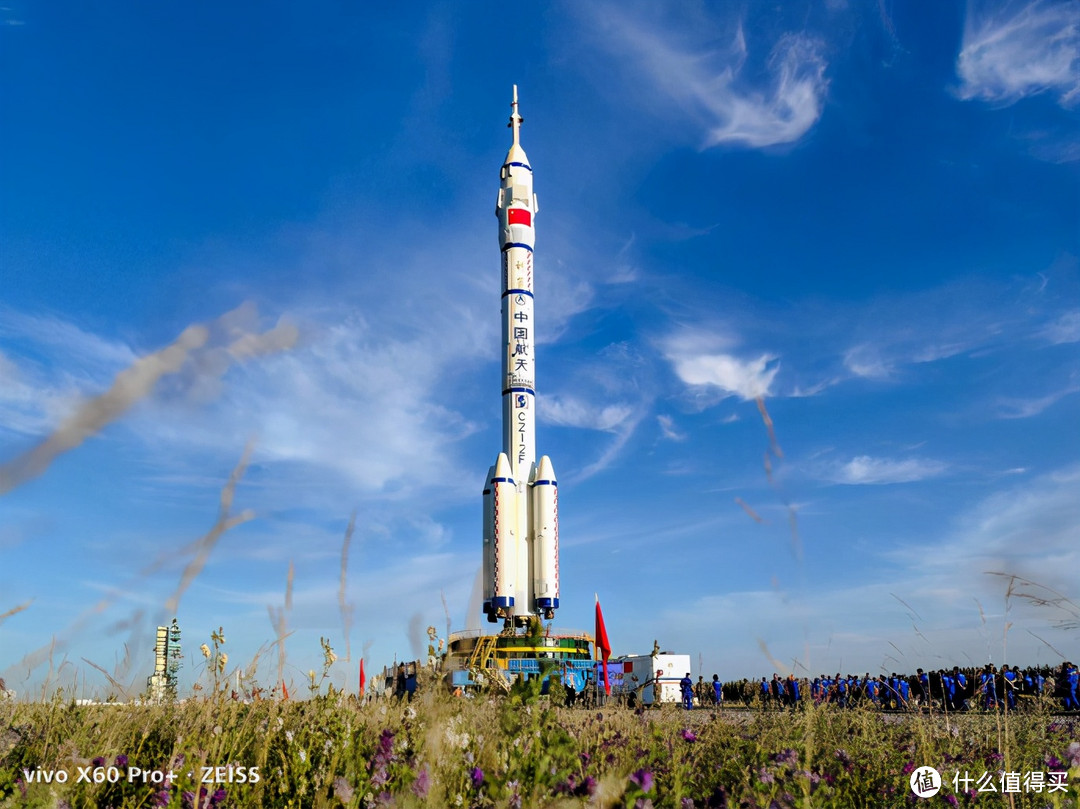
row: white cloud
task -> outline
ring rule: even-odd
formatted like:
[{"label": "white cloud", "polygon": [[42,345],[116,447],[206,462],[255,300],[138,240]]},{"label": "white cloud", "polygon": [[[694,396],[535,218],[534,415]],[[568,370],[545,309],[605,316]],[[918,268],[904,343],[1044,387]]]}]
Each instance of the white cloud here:
[{"label": "white cloud", "polygon": [[632,405],[621,403],[598,406],[573,396],[541,396],[538,407],[544,421],[559,425],[611,432],[615,431],[635,413]]},{"label": "white cloud", "polygon": [[874,484],[872,485],[913,482],[943,475],[948,468],[946,464],[938,461],[917,458],[898,460],[865,456],[858,456],[834,470],[831,476],[835,482],[854,485]]},{"label": "white cloud", "polygon": [[[75,324],[50,315],[31,315],[0,306],[0,341],[6,348],[0,352],[0,430],[27,436],[42,436],[54,429],[88,390],[105,387],[119,371],[132,365],[137,358],[136,352],[122,341],[108,339],[89,332]],[[64,359],[61,368],[54,367],[55,358]]]},{"label": "white cloud", "polygon": [[687,384],[713,386],[727,393],[739,396],[745,400],[750,400],[770,394],[770,387],[779,367],[773,355],[764,354],[755,359],[744,361],[727,354],[707,354],[696,356],[687,356],[673,359],[675,370],[680,379]]},{"label": "white cloud", "polygon": [[303,313],[300,322],[307,324],[305,343],[287,355],[276,356],[231,379],[215,402],[194,409],[182,402],[159,402],[141,412],[130,426],[150,444],[164,443],[211,448],[222,445],[227,436],[256,434],[258,457],[300,465],[302,475],[316,469],[331,473],[367,494],[393,487],[400,494],[442,481],[455,480],[453,445],[476,427],[435,393],[451,369],[451,357],[468,362],[470,335],[449,329],[436,337],[438,322],[418,335],[389,336],[376,325],[351,317],[344,311],[316,315],[327,325],[312,323],[315,313]]},{"label": "white cloud", "polygon": [[[1080,569],[1080,466],[1073,464],[996,493],[959,517],[949,536],[922,551],[916,548],[916,555],[924,560],[927,576],[936,575],[962,590],[972,590],[977,582],[980,590],[988,590],[988,573],[1020,576],[1076,598],[1075,570]],[[1036,610],[1053,621],[1054,610]],[[1080,619],[1079,609],[1074,618]]]},{"label": "white cloud", "polygon": [[660,349],[681,381],[705,394],[707,407],[729,396],[737,396],[744,400],[752,400],[759,397],[772,395],[772,384],[779,369],[778,357],[768,352],[746,360],[731,352],[737,342],[733,338],[714,330],[698,328],[685,328],[660,340]]},{"label": "white cloud", "polygon": [[769,62],[772,86],[764,92],[737,92],[727,86],[701,99],[719,122],[709,133],[709,144],[731,143],[760,147],[796,141],[810,129],[821,116],[827,81],[823,78],[826,66],[821,41],[803,34],[789,34],[781,39],[773,49]]},{"label": "white cloud", "polygon": [[893,367],[882,359],[878,350],[874,347],[867,345],[861,345],[852,348],[845,352],[843,360],[845,368],[856,376],[865,378],[876,379],[888,378],[893,372]]},{"label": "white cloud", "polygon": [[1047,92],[1055,94],[1060,104],[1067,107],[1080,100],[1080,4],[1074,0],[1056,3],[1036,1],[1018,7],[1014,2],[1000,5],[971,4],[966,22],[961,50],[957,60],[957,73],[962,83],[957,93],[964,99],[976,98],[995,103],[1010,104],[1026,96]]},{"label": "white cloud", "polygon": [[678,431],[675,426],[674,419],[667,415],[661,414],[657,416],[657,420],[662,432],[664,438],[674,441],[679,442],[685,441],[687,437],[685,433]]},{"label": "white cloud", "polygon": [[[662,103],[675,104],[701,120],[706,130],[705,146],[727,143],[757,148],[797,141],[820,119],[826,88],[824,46],[820,40],[804,33],[790,33],[776,40],[765,66],[765,78],[756,82],[744,68],[748,57],[747,42],[741,25],[726,47],[689,44],[686,39],[703,37],[703,30],[691,30],[686,16],[678,26],[666,24],[623,6],[593,6],[592,24],[606,45],[631,68],[640,71],[663,96]],[[704,29],[711,23],[701,20]]]},{"label": "white cloud", "polygon": [[1002,398],[998,403],[998,414],[1000,418],[1012,419],[1027,418],[1038,415],[1067,396],[1080,391],[1080,385],[1074,381],[1062,388],[1040,397],[1018,398]]},{"label": "white cloud", "polygon": [[1063,314],[1057,320],[1047,325],[1039,334],[1053,344],[1062,344],[1080,342],[1080,309],[1074,309]]}]

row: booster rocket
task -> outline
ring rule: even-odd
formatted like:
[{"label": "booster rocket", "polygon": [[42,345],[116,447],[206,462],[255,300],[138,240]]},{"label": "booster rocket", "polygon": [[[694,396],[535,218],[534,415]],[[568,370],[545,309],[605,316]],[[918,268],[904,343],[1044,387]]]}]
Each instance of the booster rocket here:
[{"label": "booster rocket", "polygon": [[488,473],[483,493],[483,610],[492,624],[502,618],[508,626],[527,624],[531,617],[539,615],[550,620],[559,606],[557,482],[550,459],[546,455],[535,461],[535,330],[533,280],[534,219],[539,207],[533,189],[533,172],[520,142],[520,127],[523,121],[518,111],[517,88],[515,84],[509,125],[514,138],[500,172],[500,183],[495,212],[499,222],[499,242],[502,260],[502,450]]}]

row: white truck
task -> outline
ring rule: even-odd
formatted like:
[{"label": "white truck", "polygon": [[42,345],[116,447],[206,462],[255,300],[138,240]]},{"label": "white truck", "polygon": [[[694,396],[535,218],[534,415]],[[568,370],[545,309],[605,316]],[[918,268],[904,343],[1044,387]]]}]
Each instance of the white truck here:
[{"label": "white truck", "polygon": [[611,659],[610,663],[621,663],[623,668],[621,692],[625,694],[637,690],[642,704],[649,705],[656,703],[681,703],[681,693],[680,682],[687,673],[692,671],[689,655],[660,652],[652,655],[628,655]]}]

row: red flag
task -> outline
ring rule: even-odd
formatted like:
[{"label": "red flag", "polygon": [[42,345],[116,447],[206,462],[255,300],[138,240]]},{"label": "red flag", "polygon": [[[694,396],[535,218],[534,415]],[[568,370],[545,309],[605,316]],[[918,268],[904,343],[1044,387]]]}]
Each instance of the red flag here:
[{"label": "red flag", "polygon": [[595,621],[596,625],[595,636],[595,647],[603,661],[603,677],[606,695],[610,695],[610,687],[608,675],[607,664],[611,654],[611,650],[604,623],[600,603],[596,595],[596,612]]},{"label": "red flag", "polygon": [[361,698],[363,697],[366,680],[364,666],[364,662],[362,657],[360,661],[359,676],[359,695]]},{"label": "red flag", "polygon": [[515,208],[508,208],[508,225],[521,224],[531,226],[531,213],[527,209]]},{"label": "red flag", "polygon": [[282,681],[282,685],[283,699],[288,701],[289,697],[288,692],[284,680]]}]

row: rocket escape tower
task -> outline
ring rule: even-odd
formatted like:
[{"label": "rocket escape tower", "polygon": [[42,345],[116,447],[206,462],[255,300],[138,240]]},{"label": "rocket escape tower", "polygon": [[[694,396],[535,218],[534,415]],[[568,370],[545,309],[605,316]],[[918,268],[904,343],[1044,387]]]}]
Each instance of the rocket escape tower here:
[{"label": "rocket escape tower", "polygon": [[550,459],[545,455],[536,461],[535,432],[535,329],[533,281],[534,219],[539,207],[533,189],[533,172],[520,141],[521,118],[515,84],[509,126],[512,130],[512,143],[500,171],[500,186],[495,206],[501,255],[502,385],[502,450],[488,472],[483,491],[483,611],[492,624],[502,619],[507,629],[527,625],[533,617],[552,619],[559,604],[557,482]]}]

